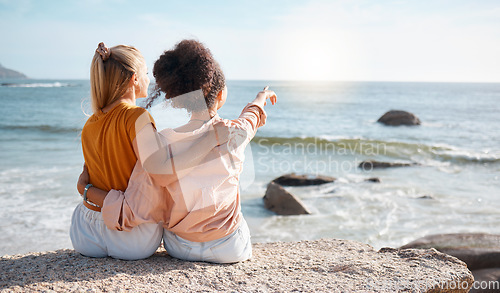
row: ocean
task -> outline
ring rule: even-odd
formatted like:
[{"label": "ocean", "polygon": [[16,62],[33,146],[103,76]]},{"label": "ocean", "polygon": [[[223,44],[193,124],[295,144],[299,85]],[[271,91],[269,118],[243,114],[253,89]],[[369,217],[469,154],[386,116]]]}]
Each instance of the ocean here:
[{"label": "ocean", "polygon": [[[260,129],[250,145],[242,181],[241,193],[243,213],[250,227],[253,242],[290,241],[326,238],[350,239],[370,244],[377,248],[386,246],[397,247],[423,235],[439,233],[473,232],[500,233],[500,83],[449,83],[228,81],[228,100],[218,113],[225,118],[236,118],[244,107],[266,84],[278,94],[278,104],[265,106],[268,116],[266,125]],[[75,186],[83,164],[80,133],[90,111],[89,102],[89,80],[0,80],[0,234],[0,255],[71,248],[68,230],[73,209],[80,200]],[[288,191],[302,199],[313,214],[297,216],[278,216],[264,208],[262,198],[270,181],[278,176],[292,172],[301,174],[334,176],[338,179],[333,183],[308,187],[287,187]],[[387,127],[375,121],[390,109],[406,110],[418,116],[423,123],[419,126]],[[151,111],[159,129],[178,126],[188,120],[184,111],[155,106]],[[364,160],[417,163],[410,167],[368,170],[359,169],[357,165]],[[370,177],[380,178],[380,183],[365,182]]]}]

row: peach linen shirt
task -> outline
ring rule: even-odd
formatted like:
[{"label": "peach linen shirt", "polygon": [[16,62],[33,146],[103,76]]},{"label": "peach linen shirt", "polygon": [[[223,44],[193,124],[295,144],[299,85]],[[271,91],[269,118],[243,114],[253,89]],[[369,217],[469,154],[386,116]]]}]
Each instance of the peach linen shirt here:
[{"label": "peach linen shirt", "polygon": [[266,119],[266,113],[262,107],[250,102],[243,110],[238,119],[233,120],[223,119],[216,115],[201,127],[191,132],[177,132],[171,129],[166,129],[160,132],[160,138],[171,147],[175,164],[175,154],[188,150],[193,145],[217,123],[222,122],[229,130],[229,141],[213,149],[208,156],[210,159],[189,170],[176,170],[179,179],[173,183],[165,184],[162,180],[154,179],[147,173],[138,160],[133,171],[126,191],[112,190],[106,196],[102,209],[102,213],[105,224],[109,229],[129,231],[136,226],[145,223],[163,223],[164,228],[187,240],[197,242],[204,242],[219,239],[232,233],[238,228],[242,220],[239,187],[239,179],[243,166],[245,147],[255,135],[258,127],[264,126]]}]

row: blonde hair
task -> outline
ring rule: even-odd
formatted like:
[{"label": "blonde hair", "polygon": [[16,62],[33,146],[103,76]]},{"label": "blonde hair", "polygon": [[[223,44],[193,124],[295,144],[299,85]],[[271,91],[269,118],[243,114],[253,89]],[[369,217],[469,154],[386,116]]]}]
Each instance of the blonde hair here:
[{"label": "blonde hair", "polygon": [[113,103],[125,94],[129,87],[129,82],[135,72],[137,75],[142,74],[141,70],[145,64],[145,60],[139,50],[131,46],[123,45],[118,45],[106,50],[110,50],[106,59],[96,49],[91,65],[90,74],[91,98],[92,109],[94,114],[98,113],[103,108]]}]

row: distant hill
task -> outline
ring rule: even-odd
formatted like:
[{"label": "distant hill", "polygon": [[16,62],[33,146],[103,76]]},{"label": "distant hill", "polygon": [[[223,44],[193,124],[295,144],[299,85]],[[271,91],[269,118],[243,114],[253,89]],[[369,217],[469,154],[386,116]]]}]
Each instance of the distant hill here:
[{"label": "distant hill", "polygon": [[8,69],[4,67],[0,64],[0,78],[27,78],[27,76],[25,74],[18,72],[14,70]]}]

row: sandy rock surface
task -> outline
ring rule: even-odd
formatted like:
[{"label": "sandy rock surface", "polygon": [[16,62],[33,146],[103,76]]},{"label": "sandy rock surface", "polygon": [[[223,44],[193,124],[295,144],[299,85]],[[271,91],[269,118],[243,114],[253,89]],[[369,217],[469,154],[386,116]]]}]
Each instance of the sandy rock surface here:
[{"label": "sandy rock surface", "polygon": [[344,240],[325,239],[316,241],[280,242],[254,245],[254,256],[250,261],[226,265],[182,261],[169,257],[164,250],[159,250],[149,259],[137,261],[124,261],[108,258],[95,259],[82,256],[72,250],[60,250],[53,252],[34,253],[12,256],[3,256],[0,261],[0,290],[17,292],[26,291],[74,291],[97,292],[146,291],[167,292],[211,292],[215,291],[232,292],[289,292],[293,291],[348,292],[467,292],[467,288],[472,285],[473,279],[470,272],[462,261],[432,249],[422,250],[401,250],[389,248],[375,251],[371,246],[357,242]]}]

